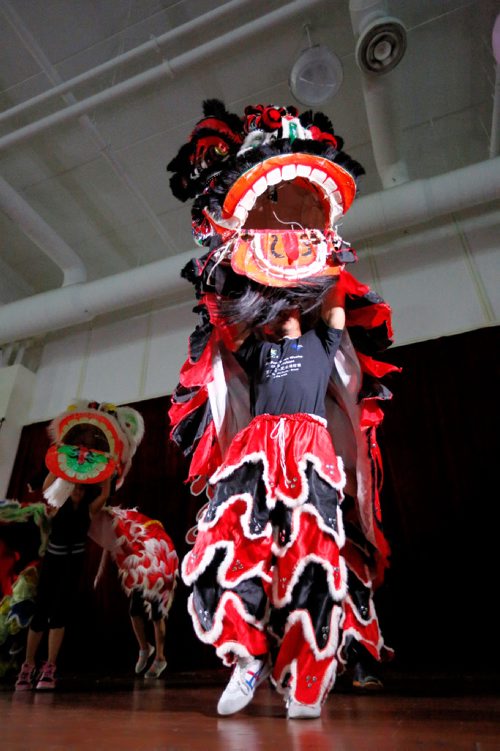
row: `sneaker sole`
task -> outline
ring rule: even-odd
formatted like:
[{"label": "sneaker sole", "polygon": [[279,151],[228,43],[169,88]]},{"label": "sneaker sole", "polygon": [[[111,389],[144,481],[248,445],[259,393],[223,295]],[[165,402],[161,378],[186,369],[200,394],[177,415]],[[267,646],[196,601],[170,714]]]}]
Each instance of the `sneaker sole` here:
[{"label": "sneaker sole", "polygon": [[288,709],[287,716],[288,719],[316,719],[320,718],[321,712],[321,708],[311,706],[303,705],[298,705],[294,704]]},{"label": "sneaker sole", "polygon": [[221,703],[220,699],[217,708],[217,713],[221,716],[230,716],[236,714],[250,704],[254,697],[256,689],[268,678],[272,671],[272,666],[268,663],[263,666],[261,674],[257,680],[253,692],[245,698],[248,699],[241,705],[237,705],[237,707],[226,711],[223,707],[221,709]]}]

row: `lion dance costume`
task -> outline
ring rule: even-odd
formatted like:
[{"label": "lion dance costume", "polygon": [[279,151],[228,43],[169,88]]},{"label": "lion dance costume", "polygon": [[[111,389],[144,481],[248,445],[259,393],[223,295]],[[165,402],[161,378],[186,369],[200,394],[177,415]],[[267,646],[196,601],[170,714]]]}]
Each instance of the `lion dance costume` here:
[{"label": "lion dance costume", "polygon": [[[52,441],[45,458],[46,464],[56,479],[43,493],[50,506],[61,507],[71,493],[74,484],[94,485],[112,478],[117,489],[121,486],[131,466],[133,457],[144,434],[143,417],[131,407],[78,399],[50,423],[49,432]],[[139,593],[148,611],[153,604],[162,616],[166,616],[172,603],[177,579],[178,558],[172,541],[159,521],[151,519],[135,509],[105,506],[93,519],[87,534],[104,549],[99,576],[109,553],[116,564],[121,585],[126,594]],[[45,505],[3,501],[0,505],[0,647],[29,625],[33,615],[41,559],[52,558],[61,570],[67,570],[69,563],[60,546],[50,545],[51,520]],[[39,550],[33,550],[32,538],[13,529],[21,522],[35,523],[38,529]],[[8,547],[3,540],[3,531],[13,540]],[[85,545],[82,541],[77,552],[83,554]],[[19,570],[21,564],[26,561],[28,565]],[[72,548],[70,558],[76,553]]]},{"label": "lion dance costume", "polygon": [[[391,396],[379,379],[395,368],[372,358],[391,343],[390,308],[381,298],[344,269],[357,256],[339,236],[336,225],[355,197],[361,166],[342,151],[342,143],[325,114],[309,112],[299,114],[294,107],[248,106],[242,117],[232,114],[216,99],[204,103],[204,115],[169,166],[173,195],[184,201],[193,198],[192,219],[194,238],[206,250],[181,272],[195,286],[199,323],[189,340],[189,357],[183,366],[170,411],[173,439],[191,459],[189,478],[193,494],[206,493],[209,500],[199,519],[196,543],[183,562],[183,580],[194,588],[188,603],[197,636],[214,647],[227,666],[259,654],[272,656],[272,684],[298,704],[320,708],[353,643],[360,643],[377,660],[387,654],[371,597],[388,564],[389,548],[382,531],[379,498],[381,466],[375,431],[383,416],[378,402]],[[346,295],[346,329],[328,373],[328,391],[324,414],[303,414],[300,408],[270,415],[255,413],[253,386],[241,364],[241,349],[235,357],[237,331],[262,332],[285,311],[299,307],[306,327],[313,331],[320,304],[333,284],[341,283]],[[350,497],[345,494],[346,476],[350,478]]]}]

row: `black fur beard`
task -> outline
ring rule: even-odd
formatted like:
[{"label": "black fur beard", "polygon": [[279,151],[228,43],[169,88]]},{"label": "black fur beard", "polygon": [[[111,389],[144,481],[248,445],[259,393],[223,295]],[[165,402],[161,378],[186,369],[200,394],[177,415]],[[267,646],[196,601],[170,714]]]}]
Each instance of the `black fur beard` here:
[{"label": "black fur beard", "polygon": [[325,296],[334,284],[336,280],[331,277],[323,277],[309,280],[305,279],[300,285],[287,288],[265,286],[249,280],[240,294],[234,297],[228,296],[220,299],[219,307],[222,314],[229,323],[244,327],[247,330],[257,330],[270,324],[275,321],[286,312],[299,308],[305,328],[311,325],[317,318]]}]

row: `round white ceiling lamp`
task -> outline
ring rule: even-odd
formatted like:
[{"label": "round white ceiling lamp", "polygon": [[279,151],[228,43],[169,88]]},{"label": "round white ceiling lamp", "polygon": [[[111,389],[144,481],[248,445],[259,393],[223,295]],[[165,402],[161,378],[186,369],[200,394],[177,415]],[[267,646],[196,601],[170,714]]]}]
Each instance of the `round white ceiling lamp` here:
[{"label": "round white ceiling lamp", "polygon": [[407,39],[406,30],[402,22],[395,18],[386,16],[374,20],[361,32],[356,44],[355,55],[357,63],[362,71],[374,74],[384,74],[392,70],[399,64],[405,53],[407,45]]},{"label": "round white ceiling lamp", "polygon": [[343,83],[343,70],[341,62],[338,56],[331,52],[329,48],[320,44],[312,45],[309,33],[309,28],[306,24],[304,28],[308,37],[310,46],[301,52],[291,69],[289,79],[289,87],[296,100],[302,104],[309,106],[316,106],[322,104],[336,95]]}]

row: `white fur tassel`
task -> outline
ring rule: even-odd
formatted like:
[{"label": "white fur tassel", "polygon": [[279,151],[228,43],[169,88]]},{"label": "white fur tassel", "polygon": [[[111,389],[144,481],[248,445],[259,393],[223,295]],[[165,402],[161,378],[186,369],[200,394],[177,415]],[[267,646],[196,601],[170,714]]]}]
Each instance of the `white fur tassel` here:
[{"label": "white fur tassel", "polygon": [[57,478],[43,493],[44,498],[48,501],[48,504],[54,507],[60,508],[65,502],[71,494],[75,486],[75,484],[62,479],[63,478]]}]

